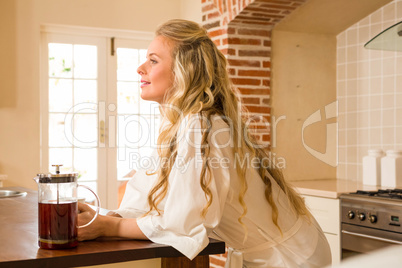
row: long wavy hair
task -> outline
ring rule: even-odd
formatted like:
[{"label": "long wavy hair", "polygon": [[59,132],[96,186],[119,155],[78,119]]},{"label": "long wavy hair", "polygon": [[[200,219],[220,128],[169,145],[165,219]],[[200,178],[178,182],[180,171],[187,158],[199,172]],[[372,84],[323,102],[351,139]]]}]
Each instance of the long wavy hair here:
[{"label": "long wavy hair", "polygon": [[[281,230],[278,224],[278,209],[273,199],[270,175],[285,193],[291,206],[297,215],[310,215],[302,199],[291,186],[287,184],[279,169],[274,166],[268,152],[260,146],[256,146],[257,142],[246,128],[244,110],[240,104],[237,93],[228,76],[226,59],[209,37],[206,30],[193,21],[174,19],[163,24],[156,31],[156,36],[162,36],[173,42],[174,46],[172,54],[173,60],[172,72],[174,73],[174,80],[172,88],[168,90],[163,103],[167,104],[175,109],[163,109],[163,121],[158,140],[159,167],[157,171],[158,179],[153,189],[149,192],[148,199],[150,210],[160,212],[158,205],[167,194],[169,175],[174,164],[177,153],[176,142],[180,124],[183,117],[199,114],[204,118],[210,119],[214,115],[220,115],[232,128],[232,137],[233,150],[236,155],[236,169],[241,187],[238,200],[243,208],[243,212],[238,221],[244,226],[242,219],[247,213],[247,207],[244,201],[244,197],[248,187],[246,179],[247,165],[242,161],[247,160],[247,155],[259,158],[261,164],[258,170],[259,174],[265,185],[265,198],[272,208],[272,219],[275,225]],[[211,178],[210,166],[208,160],[209,152],[208,139],[210,127],[204,120],[200,120],[203,129],[202,138],[201,154],[203,158],[203,167],[199,180],[200,186],[204,191],[207,203],[200,213],[204,218],[213,198],[210,188]]]}]

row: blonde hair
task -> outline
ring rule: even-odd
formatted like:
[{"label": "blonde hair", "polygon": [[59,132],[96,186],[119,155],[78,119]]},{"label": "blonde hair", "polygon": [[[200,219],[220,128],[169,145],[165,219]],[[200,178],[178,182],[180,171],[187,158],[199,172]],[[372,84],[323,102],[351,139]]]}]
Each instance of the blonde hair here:
[{"label": "blonde hair", "polygon": [[[238,220],[243,226],[242,219],[247,213],[247,207],[244,201],[244,197],[248,187],[246,179],[246,173],[247,165],[240,164],[248,153],[262,160],[258,171],[265,185],[265,196],[272,209],[272,219],[275,225],[280,229],[278,222],[278,209],[272,197],[271,175],[287,196],[289,201],[297,215],[310,215],[302,199],[285,181],[280,170],[273,166],[269,154],[262,148],[255,146],[257,143],[248,131],[243,131],[246,127],[235,89],[228,76],[227,67],[227,60],[208,36],[207,31],[196,23],[189,21],[176,19],[166,22],[157,29],[156,35],[164,37],[173,42],[174,46],[172,54],[173,60],[172,70],[174,74],[173,88],[167,92],[164,102],[177,109],[176,111],[171,109],[163,110],[164,119],[158,139],[158,152],[161,163],[157,171],[158,181],[148,195],[148,200],[150,211],[155,210],[159,213],[158,205],[167,194],[169,174],[174,164],[177,154],[176,141],[182,117],[194,114],[199,114],[204,118],[210,119],[212,115],[220,115],[230,123],[232,128],[233,150],[237,155],[236,160],[236,167],[241,187],[238,199],[244,211]],[[210,167],[208,162],[209,146],[202,146],[203,167],[200,178],[200,185],[205,194],[207,203],[201,213],[204,218],[213,198],[210,188],[211,176]],[[208,145],[208,136],[211,126],[201,120],[202,130],[202,145]]]}]

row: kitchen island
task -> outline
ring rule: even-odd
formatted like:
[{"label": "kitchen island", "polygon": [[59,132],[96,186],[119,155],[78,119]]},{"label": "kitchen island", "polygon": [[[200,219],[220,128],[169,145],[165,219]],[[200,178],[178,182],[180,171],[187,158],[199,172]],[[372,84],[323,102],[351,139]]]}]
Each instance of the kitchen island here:
[{"label": "kitchen island", "polygon": [[210,243],[195,259],[191,261],[185,257],[179,252],[172,247],[147,241],[133,240],[126,240],[118,238],[99,238],[95,240],[80,242],[77,248],[62,250],[47,250],[38,248],[38,215],[37,192],[29,189],[17,187],[1,188],[0,189],[18,191],[27,193],[26,195],[13,197],[0,198],[0,267],[28,267],[32,268],[39,267],[71,267],[95,265],[141,260],[156,258],[161,258],[161,267],[167,268],[194,267],[209,267],[209,254],[220,254],[225,252],[225,246],[224,242],[210,239]]}]

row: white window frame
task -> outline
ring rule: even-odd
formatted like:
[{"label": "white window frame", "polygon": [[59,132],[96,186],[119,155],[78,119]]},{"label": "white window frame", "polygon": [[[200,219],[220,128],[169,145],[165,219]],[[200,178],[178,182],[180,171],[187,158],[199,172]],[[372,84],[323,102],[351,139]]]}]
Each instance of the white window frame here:
[{"label": "white window frame", "polygon": [[[102,201],[102,206],[109,209],[117,209],[118,186],[116,162],[117,157],[116,138],[116,130],[114,123],[111,118],[116,118],[116,111],[106,111],[108,104],[117,103],[117,95],[113,93],[116,92],[117,82],[116,69],[117,71],[117,61],[111,43],[111,39],[120,44],[131,43],[146,48],[153,38],[155,34],[148,32],[109,29],[56,25],[42,25],[41,30],[40,89],[40,125],[41,132],[40,137],[41,141],[40,164],[40,168],[41,172],[48,172],[49,162],[48,129],[49,125],[48,118],[48,95],[49,91],[48,78],[48,52],[47,45],[51,40],[52,36],[57,36],[59,40],[65,39],[67,43],[71,43],[72,39],[78,40],[82,38],[86,44],[89,40],[100,48],[98,52],[98,103],[102,102],[106,104],[105,113],[99,112],[98,124],[103,119],[105,123],[105,144],[98,145],[98,194]],[[100,55],[101,50],[105,51],[104,55]],[[111,126],[112,130],[107,126]],[[106,163],[103,165],[99,163]]]}]

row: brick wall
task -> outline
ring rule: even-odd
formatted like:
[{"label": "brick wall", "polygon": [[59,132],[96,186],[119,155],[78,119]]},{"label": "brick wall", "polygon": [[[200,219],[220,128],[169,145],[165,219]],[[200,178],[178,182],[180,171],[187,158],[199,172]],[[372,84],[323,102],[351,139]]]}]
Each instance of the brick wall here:
[{"label": "brick wall", "polygon": [[305,2],[305,0],[226,0],[202,0],[203,25],[207,28],[211,38],[228,59],[230,76],[241,93],[241,99],[249,111],[251,116],[250,121],[255,135],[259,141],[269,144],[270,138],[270,127],[271,113],[270,102],[271,42],[271,32],[274,25],[295,9]]},{"label": "brick wall", "polygon": [[[212,39],[228,59],[230,77],[241,94],[241,101],[249,111],[251,116],[250,121],[255,136],[262,142],[269,145],[270,137],[271,108],[270,104],[271,86],[271,33],[274,25],[304,3],[306,0],[202,0],[203,24]],[[226,259],[226,254],[211,257],[211,268],[223,267]]]}]

